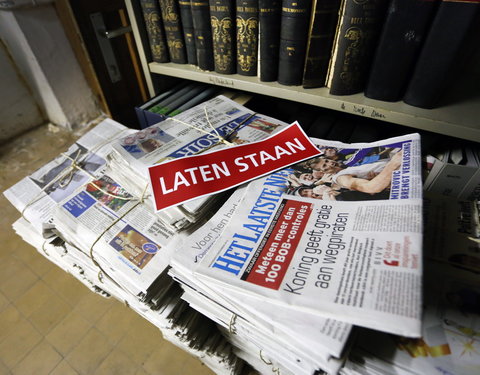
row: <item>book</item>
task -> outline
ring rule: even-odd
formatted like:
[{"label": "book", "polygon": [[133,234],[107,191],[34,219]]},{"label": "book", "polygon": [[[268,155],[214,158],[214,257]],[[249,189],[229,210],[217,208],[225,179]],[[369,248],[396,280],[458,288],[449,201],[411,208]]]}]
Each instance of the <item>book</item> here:
[{"label": "book", "polygon": [[210,15],[212,31],[213,50],[215,71],[222,74],[231,74],[236,73],[236,43],[235,12],[235,4],[234,0],[210,0]]},{"label": "book", "polygon": [[258,35],[258,0],[236,0],[236,29],[237,51],[237,73],[241,75],[250,76],[257,76],[257,69]]},{"label": "book", "polygon": [[211,98],[216,95],[221,89],[215,86],[214,86],[210,86],[203,89],[198,95],[192,96],[192,98],[186,101],[181,105],[173,111],[168,114],[168,116],[172,117],[203,102]]},{"label": "book", "polygon": [[327,86],[331,95],[348,95],[360,92],[364,89],[370,65],[383,22],[388,0],[342,0],[339,13],[339,18],[327,76]]},{"label": "book", "polygon": [[434,108],[448,88],[458,76],[461,66],[469,55],[470,47],[474,47],[474,43],[478,44],[478,40],[469,36],[478,35],[478,28],[480,3],[476,0],[443,0],[439,5],[438,9],[425,42],[422,48],[403,99],[405,103],[418,107],[427,108]]},{"label": "book", "polygon": [[392,0],[389,6],[386,18],[372,64],[364,95],[373,99],[396,102],[402,98],[420,50],[430,26],[438,4],[437,0]]},{"label": "book", "polygon": [[338,12],[340,4],[340,0],[315,0],[313,1],[308,38],[304,72],[302,86],[306,88],[324,87],[326,76],[337,23],[338,19]]},{"label": "book", "polygon": [[193,23],[198,66],[201,70],[210,71],[214,71],[213,46],[210,17],[209,5],[208,1],[191,1],[191,6]]},{"label": "book", "polygon": [[187,59],[182,27],[180,19],[180,13],[177,1],[175,0],[159,0],[160,8],[165,31],[167,44],[170,56],[171,62],[181,64],[187,64]]},{"label": "book", "polygon": [[155,62],[162,63],[169,62],[169,58],[163,25],[160,13],[160,9],[157,1],[153,0],[141,0],[140,2],[145,22],[146,29],[153,61]]},{"label": "book", "polygon": [[283,0],[282,5],[280,40],[278,78],[278,83],[285,85],[301,85],[302,81],[306,51],[311,5],[311,1],[305,0]]},{"label": "book", "polygon": [[260,81],[269,82],[276,81],[278,76],[278,60],[279,52],[280,30],[281,4],[281,0],[259,0],[259,75]]},{"label": "book", "polygon": [[161,115],[165,115],[176,108],[172,104],[179,100],[182,100],[183,97],[187,95],[192,91],[196,90],[199,84],[195,82],[191,82],[185,86],[174,92],[163,100],[159,102],[154,106],[153,106],[148,109],[150,112],[154,112]]},{"label": "book", "polygon": [[139,124],[141,129],[143,129],[162,121],[167,117],[160,114],[152,111],[152,109],[156,107],[170,96],[184,87],[187,86],[188,82],[184,81],[160,94],[157,95],[141,105],[134,108],[136,113]]},{"label": "book", "polygon": [[194,31],[191,6],[190,0],[179,0],[178,3],[180,12],[184,38],[188,64],[197,65],[197,60],[195,44]]}]

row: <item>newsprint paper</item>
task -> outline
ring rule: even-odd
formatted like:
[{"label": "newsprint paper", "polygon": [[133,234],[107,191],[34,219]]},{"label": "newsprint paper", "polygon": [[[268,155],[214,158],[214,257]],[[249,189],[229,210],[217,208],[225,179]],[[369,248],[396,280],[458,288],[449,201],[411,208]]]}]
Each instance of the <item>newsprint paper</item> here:
[{"label": "newsprint paper", "polygon": [[420,142],[417,133],[369,144],[347,144],[317,140],[312,140],[323,151],[324,155],[256,180],[248,185],[246,196],[220,238],[208,252],[197,270],[196,275],[214,288],[231,289],[238,293],[260,297],[275,305],[291,308],[292,317],[299,310],[369,328],[410,337],[419,337],[421,332],[422,228],[422,197]]}]

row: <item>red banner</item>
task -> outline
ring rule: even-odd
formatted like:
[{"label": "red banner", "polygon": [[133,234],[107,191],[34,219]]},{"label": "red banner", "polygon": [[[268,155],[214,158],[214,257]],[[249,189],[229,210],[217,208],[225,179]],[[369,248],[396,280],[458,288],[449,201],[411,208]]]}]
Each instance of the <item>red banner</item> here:
[{"label": "red banner", "polygon": [[157,211],[203,196],[226,190],[254,179],[284,168],[288,166],[313,157],[319,155],[319,151],[302,130],[298,123],[294,123],[281,131],[262,141],[231,147],[224,149],[173,160],[149,167],[150,180]]},{"label": "red banner", "polygon": [[277,220],[270,224],[272,229],[267,241],[263,247],[257,251],[245,273],[244,273],[240,279],[265,287],[277,290],[280,286],[287,271],[312,211],[314,205],[305,202],[290,200],[285,200],[280,208],[281,210]]}]

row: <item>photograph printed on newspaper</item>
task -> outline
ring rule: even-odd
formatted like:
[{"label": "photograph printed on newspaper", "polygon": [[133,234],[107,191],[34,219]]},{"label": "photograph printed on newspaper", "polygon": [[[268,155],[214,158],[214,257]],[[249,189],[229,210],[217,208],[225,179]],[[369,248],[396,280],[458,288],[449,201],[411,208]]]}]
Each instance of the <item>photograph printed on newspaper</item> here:
[{"label": "photograph printed on newspaper", "polygon": [[250,183],[244,200],[220,238],[212,247],[197,270],[197,276],[207,283],[235,289],[240,292],[264,297],[273,303],[318,314],[357,325],[417,338],[421,331],[422,223],[422,195],[420,145],[419,135],[413,134],[368,144],[343,144],[336,142],[312,140],[324,153],[320,156]]}]

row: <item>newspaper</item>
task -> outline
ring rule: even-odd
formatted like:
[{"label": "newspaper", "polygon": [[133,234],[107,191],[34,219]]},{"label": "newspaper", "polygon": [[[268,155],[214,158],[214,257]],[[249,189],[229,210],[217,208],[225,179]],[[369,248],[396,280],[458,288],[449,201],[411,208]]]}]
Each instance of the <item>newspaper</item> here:
[{"label": "newspaper", "polygon": [[[231,325],[231,320],[235,319],[235,333],[240,335],[240,326],[251,326],[249,332],[256,332],[256,337],[274,337],[275,344],[270,343],[267,349],[272,350],[273,346],[287,347],[297,357],[289,363],[285,364],[287,356],[280,356],[283,367],[291,368],[294,372],[299,373],[298,366],[302,367],[305,373],[311,373],[315,369],[321,368],[331,373],[336,373],[340,367],[342,362],[332,357],[340,357],[352,325],[305,313],[296,316],[299,320],[290,319],[289,312],[277,307],[274,311],[268,310],[264,301],[258,301],[251,297],[242,295],[240,302],[231,293],[218,293],[195,278],[193,274],[200,261],[208,251],[211,246],[221,235],[222,231],[235,211],[241,204],[245,188],[241,187],[236,190],[229,199],[209,221],[186,239],[173,256],[171,261],[172,267],[169,273],[186,286],[186,291],[182,298],[186,300],[195,308],[227,328]],[[280,353],[277,349],[273,353]]]},{"label": "newspaper", "polygon": [[[51,223],[51,213],[56,204],[72,194],[75,189],[84,184],[90,179],[90,175],[96,175],[105,167],[107,154],[111,151],[110,141],[129,134],[135,131],[109,119],[105,119],[79,139],[65,152],[30,175],[24,178],[4,192],[5,196],[40,233]],[[72,168],[73,160],[80,168]]]},{"label": "newspaper", "polygon": [[69,197],[60,203],[54,213],[54,224],[65,238],[71,238],[84,253],[99,263],[103,272],[135,295],[145,292],[158,275],[168,266],[169,256],[163,249],[170,243],[173,247],[175,242],[188,233],[177,234],[166,227],[158,218],[140,199],[133,196],[106,174],[79,188]]},{"label": "newspaper", "polygon": [[434,263],[428,263],[425,268],[426,281],[425,306],[423,321],[422,337],[417,339],[388,335],[384,333],[364,330],[360,332],[347,367],[356,373],[365,374],[379,373],[412,374],[452,374],[461,375],[478,374],[480,370],[480,315],[479,304],[480,292],[478,276],[474,277],[468,272],[446,268]]},{"label": "newspaper", "polygon": [[251,182],[244,200],[219,239],[211,248],[196,271],[198,277],[213,288],[231,289],[241,294],[256,296],[288,309],[294,318],[297,311],[307,312],[357,325],[416,338],[421,334],[422,221],[422,198],[420,147],[419,135],[414,134],[368,144],[346,144],[317,140],[313,141],[325,155]]},{"label": "newspaper", "polygon": [[[347,324],[306,313],[302,313],[302,319],[292,319],[289,312],[277,307],[274,312],[252,296],[242,296],[242,316],[248,316],[253,320],[258,321],[262,319],[270,325],[278,325],[276,329],[282,331],[292,337],[301,332],[301,339],[297,345],[301,346],[305,345],[304,352],[323,353],[336,357],[340,357],[349,333],[351,326]],[[197,279],[193,275],[201,260],[208,252],[210,248],[220,237],[223,229],[227,224],[235,211],[241,204],[245,189],[243,187],[236,190],[230,198],[208,222],[192,234],[172,257],[170,273],[184,283],[195,289],[207,294],[212,292],[210,288]],[[224,296],[221,300],[230,306],[236,302],[231,299],[233,291],[229,291],[229,298]],[[306,325],[310,327],[309,331],[302,330]]]},{"label": "newspaper", "polygon": [[[134,194],[140,194],[148,183],[148,167],[169,160],[186,156],[194,155],[207,150],[261,140],[279,131],[288,124],[264,115],[256,114],[252,111],[223,96],[218,96],[206,102],[196,106],[172,118],[167,119],[158,124],[123,138],[113,144],[113,152],[110,156],[115,175],[113,177],[127,189]],[[168,209],[158,213],[164,222],[177,228],[185,227],[190,222],[196,222],[198,213],[205,210],[205,205],[212,197],[203,197],[188,202],[177,207]]]}]

